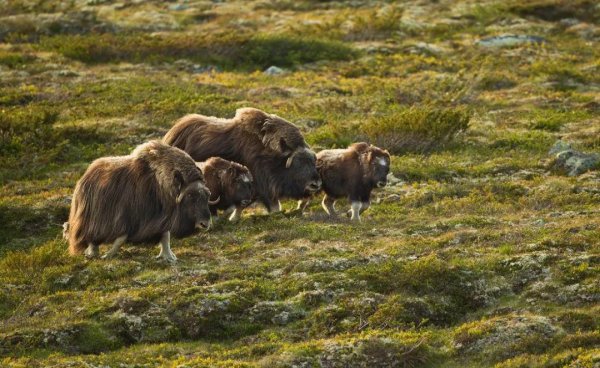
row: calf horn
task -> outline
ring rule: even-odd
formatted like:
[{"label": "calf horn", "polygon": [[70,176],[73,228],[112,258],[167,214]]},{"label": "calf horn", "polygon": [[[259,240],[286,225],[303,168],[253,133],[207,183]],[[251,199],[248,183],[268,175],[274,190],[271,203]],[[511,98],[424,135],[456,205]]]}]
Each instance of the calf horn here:
[{"label": "calf horn", "polygon": [[211,205],[216,205],[220,200],[220,196],[218,196],[216,200],[213,201],[209,200],[208,199],[208,204]]}]

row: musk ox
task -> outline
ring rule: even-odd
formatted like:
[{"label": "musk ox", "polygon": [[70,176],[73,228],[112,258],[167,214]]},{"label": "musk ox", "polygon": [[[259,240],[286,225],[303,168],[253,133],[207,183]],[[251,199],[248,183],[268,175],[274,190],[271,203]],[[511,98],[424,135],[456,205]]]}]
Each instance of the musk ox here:
[{"label": "musk ox", "polygon": [[216,204],[210,206],[211,215],[217,216],[218,210],[232,211],[229,221],[238,221],[244,208],[251,204],[254,198],[254,185],[252,176],[248,168],[240,164],[217,157],[213,157],[202,163],[197,163],[198,167],[202,170],[207,186],[211,193],[212,197],[220,199]]},{"label": "musk ox", "polygon": [[205,185],[202,173],[188,154],[176,148],[166,145],[159,141],[152,141],[139,146],[128,156],[98,158],[88,168],[77,184],[73,196],[68,223],[65,224],[65,234],[68,238],[70,254],[78,254],[84,251],[87,257],[96,257],[99,253],[99,244],[112,243],[112,247],[102,258],[108,258],[114,256],[124,242],[141,243],[159,242],[161,247],[159,257],[172,262],[177,259],[170,248],[170,229],[175,226],[179,234],[189,233],[196,225],[208,227],[210,223],[209,201],[210,193]]},{"label": "musk ox", "polygon": [[315,154],[310,150],[298,128],[289,122],[277,116],[252,108],[237,109],[234,119],[223,119],[195,114],[185,116],[179,120],[163,138],[165,143],[179,148],[187,152],[195,161],[202,161],[215,156],[247,166],[252,174],[256,187],[256,196],[265,206],[269,212],[280,210],[279,198],[286,197],[299,199],[320,189],[321,181],[315,166]]},{"label": "musk ox", "polygon": [[[348,213],[353,221],[360,221],[360,214],[369,208],[371,191],[375,188],[383,188],[386,184],[390,166],[390,156],[387,151],[363,142],[351,144],[347,149],[334,149],[320,151],[317,155],[317,168],[321,176],[325,195],[321,204],[329,216],[336,216],[334,205],[337,198],[347,197],[351,203],[351,209]],[[299,201],[298,208],[304,210],[308,204],[309,198]]]}]

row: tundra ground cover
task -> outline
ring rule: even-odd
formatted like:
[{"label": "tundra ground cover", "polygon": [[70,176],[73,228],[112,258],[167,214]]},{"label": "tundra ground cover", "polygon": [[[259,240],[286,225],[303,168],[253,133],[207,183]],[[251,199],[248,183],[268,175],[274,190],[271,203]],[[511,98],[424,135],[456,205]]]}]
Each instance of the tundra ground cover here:
[{"label": "tundra ground cover", "polygon": [[[593,367],[600,364],[599,250],[600,242],[600,174],[597,168],[575,178],[549,169],[550,149],[559,138],[579,150],[600,153],[600,8],[592,1],[445,1],[395,2],[280,1],[183,2],[41,1],[19,0],[0,4],[0,365],[11,367],[59,366],[202,367],[342,366],[455,367]],[[242,106],[253,106],[278,114],[299,125],[314,149],[341,147],[360,138],[391,146],[393,181],[381,191],[359,225],[327,219],[315,199],[304,217],[293,212],[294,202],[284,202],[285,213],[268,216],[257,206],[236,225],[217,220],[214,229],[172,243],[180,262],[174,267],[153,260],[157,248],[126,246],[115,260],[103,261],[69,257],[61,234],[74,184],[91,161],[99,156],[124,154],[145,140],[161,137],[178,117],[189,112],[231,117]],[[544,41],[489,48],[476,41],[508,34],[542,37]],[[271,65],[284,70],[272,76],[263,72]]]}]

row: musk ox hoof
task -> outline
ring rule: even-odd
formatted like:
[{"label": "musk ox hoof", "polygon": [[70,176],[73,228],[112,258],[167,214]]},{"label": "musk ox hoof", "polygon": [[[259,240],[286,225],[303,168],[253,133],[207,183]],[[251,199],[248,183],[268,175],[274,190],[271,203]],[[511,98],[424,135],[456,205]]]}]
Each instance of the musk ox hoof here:
[{"label": "musk ox hoof", "polygon": [[99,250],[97,246],[94,246],[90,245],[84,252],[84,256],[88,259],[90,259],[97,258],[99,255]]},{"label": "musk ox hoof", "polygon": [[174,253],[170,252],[166,253],[167,252],[163,253],[162,250],[159,255],[155,258],[160,260],[160,259],[164,260],[169,263],[173,264],[177,262],[177,258]]}]

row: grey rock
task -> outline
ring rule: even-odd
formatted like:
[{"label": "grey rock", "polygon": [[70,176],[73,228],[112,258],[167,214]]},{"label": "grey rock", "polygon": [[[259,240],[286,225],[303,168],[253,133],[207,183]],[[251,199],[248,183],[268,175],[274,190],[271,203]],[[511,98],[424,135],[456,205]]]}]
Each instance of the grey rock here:
[{"label": "grey rock", "polygon": [[446,52],[446,50],[439,46],[433,44],[422,42],[417,43],[407,47],[406,51],[412,54],[416,54],[430,56],[436,56],[442,54]]},{"label": "grey rock", "polygon": [[585,153],[571,149],[564,151],[557,154],[552,166],[558,170],[567,173],[568,176],[578,176],[586,172],[595,168],[600,162],[600,155],[593,153]]},{"label": "grey rock", "polygon": [[502,47],[506,47],[515,46],[523,44],[533,43],[538,44],[546,42],[544,38],[538,36],[528,35],[503,35],[501,36],[497,36],[486,38],[476,41],[476,44],[485,47],[495,48]]},{"label": "grey rock", "polygon": [[276,75],[280,75],[286,72],[285,71],[285,70],[276,66],[271,66],[265,70],[264,73],[264,74],[273,76]]},{"label": "grey rock", "polygon": [[180,11],[185,10],[189,8],[189,6],[185,4],[173,4],[168,6],[169,10],[178,11]]}]

